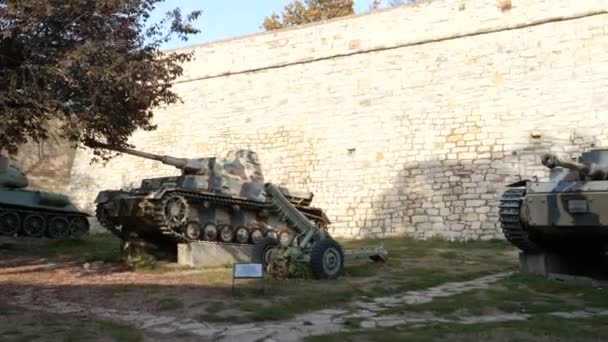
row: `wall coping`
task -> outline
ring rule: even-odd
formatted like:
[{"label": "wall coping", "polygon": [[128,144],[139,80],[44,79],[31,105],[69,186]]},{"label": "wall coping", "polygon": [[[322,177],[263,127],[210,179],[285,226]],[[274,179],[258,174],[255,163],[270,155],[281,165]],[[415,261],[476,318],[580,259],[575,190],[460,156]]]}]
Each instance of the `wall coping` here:
[{"label": "wall coping", "polygon": [[[608,14],[608,2],[604,0],[514,0],[511,10],[502,11],[498,6],[498,0],[435,1],[412,6],[403,6],[354,15],[275,31],[257,33],[165,51],[170,52],[194,51],[194,60],[183,65],[185,71],[174,83],[179,83],[251,72],[382,50],[392,49],[527,27],[558,21],[571,20],[588,16]],[[394,34],[400,30],[404,34]]]}]

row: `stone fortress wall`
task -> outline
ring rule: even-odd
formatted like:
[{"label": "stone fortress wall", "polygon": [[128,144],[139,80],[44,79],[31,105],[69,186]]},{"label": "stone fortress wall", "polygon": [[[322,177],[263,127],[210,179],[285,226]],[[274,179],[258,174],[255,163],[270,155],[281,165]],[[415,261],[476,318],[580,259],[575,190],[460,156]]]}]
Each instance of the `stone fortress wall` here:
[{"label": "stone fortress wall", "polygon": [[[192,47],[197,58],[185,66],[185,73],[174,86],[184,102],[156,111],[157,132],[138,132],[131,138],[135,147],[149,152],[187,157],[223,154],[227,149],[248,148],[258,151],[266,180],[315,193],[314,205],[327,210],[334,234],[343,237],[388,236],[405,233],[417,238],[437,236],[456,239],[473,238],[503,238],[498,224],[498,199],[506,183],[533,176],[545,179],[549,173],[539,162],[539,154],[551,150],[566,158],[584,148],[608,145],[608,2],[601,0],[512,0],[511,8],[500,7],[498,0],[472,0],[464,1],[435,1],[412,7],[401,7],[275,32],[259,34]],[[175,168],[125,155],[105,165],[91,165],[88,151],[78,150],[75,154],[67,191],[82,208],[94,212],[93,201],[99,190],[135,186],[140,178],[179,173]]]}]

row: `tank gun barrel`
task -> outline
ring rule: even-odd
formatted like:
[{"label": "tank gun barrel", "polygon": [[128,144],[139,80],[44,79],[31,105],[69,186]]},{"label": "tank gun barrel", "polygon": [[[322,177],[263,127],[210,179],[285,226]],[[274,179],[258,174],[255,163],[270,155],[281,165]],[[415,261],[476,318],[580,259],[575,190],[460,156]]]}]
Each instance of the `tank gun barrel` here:
[{"label": "tank gun barrel", "polygon": [[572,161],[568,161],[560,160],[556,155],[552,154],[546,154],[542,156],[541,161],[542,164],[550,169],[557,167],[561,167],[580,172],[587,175],[590,171],[590,166]]},{"label": "tank gun barrel", "polygon": [[109,145],[97,142],[93,143],[89,144],[89,147],[94,148],[101,148],[119,152],[143,158],[148,159],[159,161],[164,164],[171,165],[183,170],[188,169],[198,170],[201,166],[189,159],[172,157],[173,156],[161,155],[125,148],[113,147]]}]

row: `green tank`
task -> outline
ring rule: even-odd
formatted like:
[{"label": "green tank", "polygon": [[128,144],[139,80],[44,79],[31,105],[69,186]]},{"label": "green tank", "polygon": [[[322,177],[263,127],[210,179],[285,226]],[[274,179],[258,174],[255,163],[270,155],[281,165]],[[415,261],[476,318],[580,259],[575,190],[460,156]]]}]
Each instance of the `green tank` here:
[{"label": "green tank", "polygon": [[608,149],[593,149],[580,155],[575,161],[560,160],[555,154],[546,154],[541,157],[541,163],[550,169],[549,180],[544,182],[528,180],[524,180],[508,185],[500,200],[499,216],[503,232],[507,240],[522,251],[530,253],[548,252],[579,255],[593,253],[604,253],[608,244]]},{"label": "green tank", "polygon": [[7,157],[0,155],[0,235],[9,236],[24,236],[38,238],[46,237],[55,239],[74,238],[80,238],[89,232],[88,214],[78,210],[66,195],[58,193],[32,190],[27,189],[29,182],[26,176],[19,167],[11,163]]}]

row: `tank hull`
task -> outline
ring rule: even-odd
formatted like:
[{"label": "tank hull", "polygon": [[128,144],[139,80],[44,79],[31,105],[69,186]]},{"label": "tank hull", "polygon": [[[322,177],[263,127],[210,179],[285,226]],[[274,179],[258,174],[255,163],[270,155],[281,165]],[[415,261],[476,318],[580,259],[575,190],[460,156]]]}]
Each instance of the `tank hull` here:
[{"label": "tank hull", "polygon": [[606,251],[608,244],[608,181],[583,181],[568,182],[559,181],[555,182],[527,182],[525,186],[514,187],[509,189],[502,195],[500,207],[500,220],[505,237],[514,245],[525,252],[552,252],[578,254]]},{"label": "tank hull", "polygon": [[[165,188],[152,191],[138,189],[131,191],[101,191],[95,201],[97,207],[96,216],[102,226],[123,240],[127,240],[129,236],[136,237],[158,245],[173,245],[196,241],[211,241],[227,243],[253,244],[260,239],[269,236],[287,240],[291,233],[279,215],[273,212],[269,202],[197,190],[185,190],[181,188]],[[305,200],[305,196],[288,196],[289,192],[284,189],[292,204],[319,227],[325,228],[329,222],[322,210],[307,205],[311,202]]]},{"label": "tank hull", "polygon": [[18,189],[0,189],[0,235],[17,236],[25,236],[37,238],[43,237],[60,239],[67,238],[80,238],[89,232],[88,214],[80,211],[76,208],[67,196],[57,193]]}]

